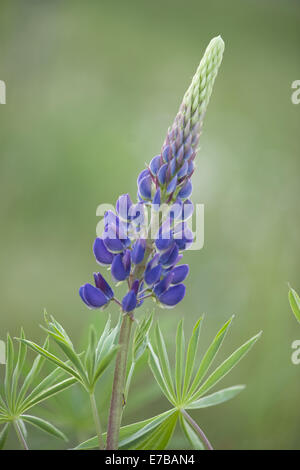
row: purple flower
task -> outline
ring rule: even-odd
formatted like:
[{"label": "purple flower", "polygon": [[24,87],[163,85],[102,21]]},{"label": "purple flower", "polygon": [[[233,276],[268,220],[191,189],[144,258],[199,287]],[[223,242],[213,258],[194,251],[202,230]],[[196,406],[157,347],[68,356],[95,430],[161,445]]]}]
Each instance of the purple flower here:
[{"label": "purple flower", "polygon": [[93,251],[96,259],[99,264],[105,266],[105,265],[109,265],[113,262],[114,254],[107,249],[102,239],[100,238],[96,238],[93,247]]},{"label": "purple flower", "polygon": [[94,273],[95,286],[88,283],[81,286],[79,290],[79,294],[82,299],[87,306],[91,309],[95,309],[103,307],[114,297],[114,293],[109,285],[100,273]]},{"label": "purple flower", "polygon": [[145,255],[146,245],[146,240],[142,239],[138,239],[134,244],[132,250],[131,258],[133,263],[137,265],[138,264],[140,264],[143,260]]},{"label": "purple flower", "polygon": [[122,307],[123,311],[128,313],[133,311],[136,307],[137,303],[137,299],[136,294],[134,291],[135,290],[130,290],[124,297],[122,301]]},{"label": "purple flower", "polygon": [[126,250],[124,254],[119,254],[115,256],[113,262],[112,261],[111,272],[112,276],[115,281],[123,281],[129,277],[131,265],[131,254],[130,250]]},{"label": "purple flower", "polygon": [[185,288],[184,284],[177,284],[179,285],[172,286],[160,295],[158,297],[159,302],[167,307],[173,307],[179,303],[184,297],[186,288]]}]

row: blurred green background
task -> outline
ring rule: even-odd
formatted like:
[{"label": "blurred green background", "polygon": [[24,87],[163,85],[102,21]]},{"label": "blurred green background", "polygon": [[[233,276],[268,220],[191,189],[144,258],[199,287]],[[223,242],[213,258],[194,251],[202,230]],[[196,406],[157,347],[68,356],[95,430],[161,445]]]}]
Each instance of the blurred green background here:
[{"label": "blurred green background", "polygon": [[[291,83],[300,78],[299,43],[300,4],[296,1],[227,0],[101,1],[0,1],[0,77],[7,85],[7,104],[0,106],[0,213],[1,220],[0,269],[1,309],[0,338],[4,339],[6,332],[17,335],[22,324],[29,338],[41,342],[43,334],[39,327],[44,307],[65,325],[79,347],[89,324],[93,321],[100,327],[108,312],[89,312],[78,298],[78,286],[91,280],[92,273],[97,267],[91,250],[97,221],[96,208],[102,202],[114,202],[120,193],[129,192],[135,197],[137,174],[160,149],[166,133],[207,44],[214,35],[221,34],[226,44],[225,55],[206,117],[194,183],[193,202],[205,204],[205,245],[201,252],[186,252],[185,259],[191,266],[186,299],[175,309],[156,312],[172,349],[177,319],[184,316],[186,330],[190,330],[202,311],[206,313],[201,345],[202,351],[221,324],[234,312],[236,317],[218,361],[262,328],[263,337],[243,362],[224,380],[223,385],[246,383],[248,387],[238,398],[221,406],[192,413],[217,449],[300,448],[300,420],[299,401],[300,367],[290,362],[292,340],[300,339],[300,329],[290,311],[287,299],[287,281],[300,291],[300,273],[298,259],[299,233],[299,139],[300,107],[291,103]],[[45,406],[39,413],[53,419],[70,435],[72,445],[94,434],[88,404],[79,389],[74,388]],[[129,423],[168,409],[144,360],[133,383],[124,422]],[[102,419],[106,422],[111,379],[111,370],[97,392]],[[28,440],[32,448],[57,448],[63,444],[33,431]],[[171,443],[171,448],[188,448],[178,429]],[[9,448],[18,446],[11,432]],[[112,306],[113,319],[117,319],[117,309]]]}]

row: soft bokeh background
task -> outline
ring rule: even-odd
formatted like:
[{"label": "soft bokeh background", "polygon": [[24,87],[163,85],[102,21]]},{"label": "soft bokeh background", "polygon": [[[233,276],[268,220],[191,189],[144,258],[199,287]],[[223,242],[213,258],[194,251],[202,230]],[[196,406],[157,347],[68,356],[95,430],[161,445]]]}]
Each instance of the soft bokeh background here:
[{"label": "soft bokeh background", "polygon": [[[96,206],[103,202],[114,202],[119,194],[128,191],[135,196],[137,172],[158,152],[185,90],[210,39],[220,33],[226,42],[226,52],[206,118],[194,184],[194,202],[205,203],[205,245],[203,251],[187,253],[185,259],[191,266],[187,297],[177,309],[157,312],[172,349],[177,320],[184,315],[186,329],[190,330],[200,313],[206,312],[201,345],[202,351],[221,324],[234,312],[236,317],[218,361],[259,330],[264,329],[263,337],[243,362],[224,380],[223,385],[246,383],[248,387],[238,398],[219,407],[193,413],[216,447],[229,449],[300,448],[300,420],[299,401],[300,367],[291,363],[291,342],[300,338],[300,329],[290,311],[287,300],[287,281],[300,291],[299,248],[299,139],[300,107],[291,103],[291,82],[300,78],[299,43],[300,4],[296,1],[281,0],[223,1],[178,0],[150,1],[57,1],[2,1],[0,7],[0,78],[7,84],[7,104],[0,106],[0,177],[1,259],[0,282],[1,310],[0,337],[4,338],[7,331],[16,336],[21,324],[32,339],[41,342],[43,334],[39,327],[44,307],[66,326],[79,348],[88,325],[93,321],[100,327],[107,313],[90,313],[79,300],[78,287],[89,280],[96,266],[91,249],[97,221]],[[74,388],[39,410],[40,415],[55,419],[71,437],[70,446],[94,434],[88,404],[79,389]],[[144,361],[134,381],[124,419],[128,423],[151,416],[168,408]],[[110,392],[111,372],[100,385],[97,393],[103,421],[107,420],[106,405]],[[33,431],[28,443],[34,448],[57,448],[63,444]],[[170,445],[174,448],[188,448],[178,429]],[[9,448],[18,446],[11,432]],[[112,307],[113,318],[117,319],[117,310]]]}]

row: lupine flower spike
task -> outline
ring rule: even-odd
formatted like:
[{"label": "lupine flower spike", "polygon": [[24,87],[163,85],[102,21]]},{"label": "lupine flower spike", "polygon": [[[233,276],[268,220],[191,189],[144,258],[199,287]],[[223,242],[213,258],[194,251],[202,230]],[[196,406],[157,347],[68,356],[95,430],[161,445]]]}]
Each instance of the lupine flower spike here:
[{"label": "lupine flower spike", "polygon": [[[204,117],[224,51],[224,43],[220,36],[213,39],[207,48],[189,88],[185,94],[173,124],[168,131],[160,153],[152,158],[149,164],[139,175],[137,181],[138,190],[137,194],[138,200],[135,204],[127,193],[117,199],[115,212],[107,211],[104,218],[104,230],[101,237],[96,238],[93,249],[96,260],[99,264],[110,268],[112,280],[117,283],[127,281],[128,291],[122,300],[116,299],[113,290],[100,273],[94,274],[95,286],[87,283],[81,287],[79,293],[85,304],[91,309],[104,308],[112,301],[116,301],[121,307],[124,313],[129,313],[141,306],[146,299],[151,298],[163,307],[170,308],[175,306],[184,298],[186,289],[183,283],[190,271],[187,264],[178,264],[182,258],[182,252],[188,248],[193,241],[193,235],[186,222],[193,214],[193,205],[190,199],[192,192],[191,178],[195,169],[195,159]],[[161,208],[163,216],[160,225],[156,227],[155,235],[152,237],[149,230],[153,225],[153,218]],[[152,215],[148,224],[148,213]]]}]

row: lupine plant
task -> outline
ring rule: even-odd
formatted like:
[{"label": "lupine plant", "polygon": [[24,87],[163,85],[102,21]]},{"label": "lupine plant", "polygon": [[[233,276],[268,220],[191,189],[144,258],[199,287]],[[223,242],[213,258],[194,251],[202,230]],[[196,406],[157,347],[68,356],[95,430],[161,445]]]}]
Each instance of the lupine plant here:
[{"label": "lupine plant", "polygon": [[[178,325],[176,338],[175,371],[172,370],[163,334],[157,322],[152,334],[153,313],[139,319],[139,308],[151,300],[160,308],[173,308],[183,300],[186,290],[184,282],[189,274],[189,266],[181,262],[185,251],[193,244],[194,235],[188,224],[195,208],[191,200],[192,190],[192,176],[195,170],[195,159],[204,118],[224,51],[224,43],[221,37],[215,37],[209,44],[189,87],[184,96],[174,121],[168,131],[161,150],[139,174],[137,180],[137,199],[133,201],[129,194],[120,195],[115,204],[115,210],[107,210],[104,216],[103,232],[95,239],[93,250],[97,263],[108,271],[111,281],[100,272],[94,273],[94,284],[86,283],[80,287],[79,294],[85,305],[90,309],[106,310],[114,302],[120,309],[120,319],[114,328],[110,328],[110,319],[98,340],[95,330],[91,329],[86,350],[78,354],[64,328],[51,316],[45,316],[47,335],[59,346],[65,357],[61,358],[49,351],[47,345],[42,347],[20,335],[20,349],[29,347],[42,358],[55,365],[54,377],[57,370],[68,376],[63,383],[69,385],[79,384],[89,395],[95,423],[96,436],[78,445],[75,449],[164,449],[169,443],[178,421],[192,448],[201,449],[212,449],[212,445],[203,431],[190,414],[190,410],[198,409],[219,404],[232,398],[243,389],[242,385],[231,387],[206,395],[209,390],[232,369],[258,339],[259,334],[244,343],[214,370],[207,375],[231,323],[232,318],[221,328],[200,361],[198,361],[198,346],[202,317],[197,321],[185,351],[183,320]],[[121,426],[123,412],[127,401],[131,399],[130,386],[137,362],[143,354],[148,354],[148,362],[153,375],[161,391],[171,405],[170,409],[154,417],[125,426]],[[115,366],[107,430],[103,432],[98,411],[95,396],[95,385],[112,361]],[[17,424],[29,419],[24,416],[25,406],[21,398],[18,407],[10,408],[9,402],[15,393],[15,382],[11,388],[6,386],[7,403],[0,402],[0,420],[9,419]],[[120,298],[116,289],[121,282],[126,286],[126,293]],[[7,369],[12,369],[11,360],[7,362]]]}]

